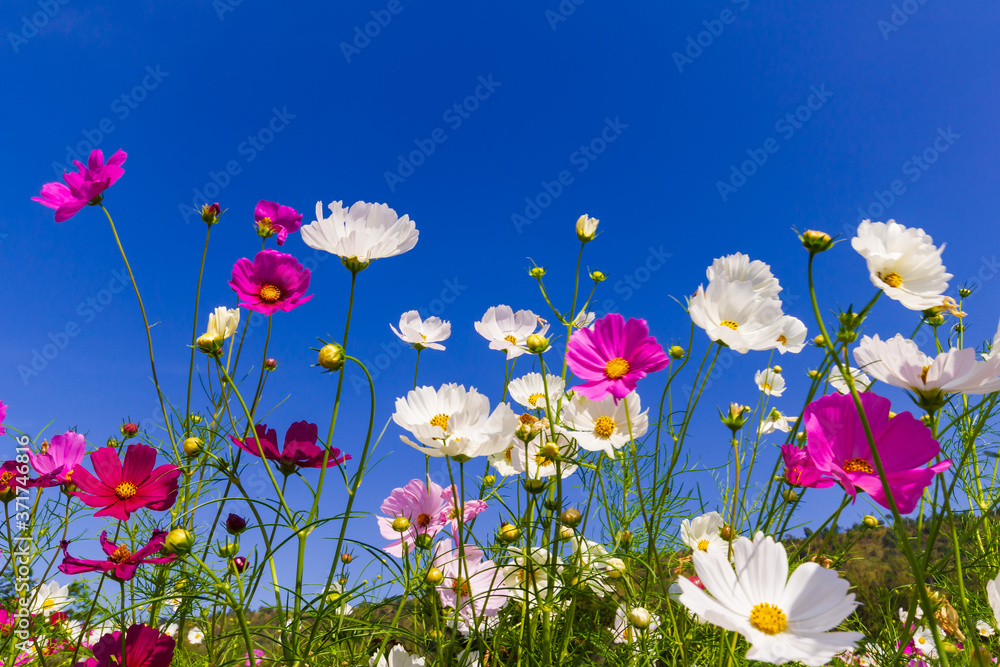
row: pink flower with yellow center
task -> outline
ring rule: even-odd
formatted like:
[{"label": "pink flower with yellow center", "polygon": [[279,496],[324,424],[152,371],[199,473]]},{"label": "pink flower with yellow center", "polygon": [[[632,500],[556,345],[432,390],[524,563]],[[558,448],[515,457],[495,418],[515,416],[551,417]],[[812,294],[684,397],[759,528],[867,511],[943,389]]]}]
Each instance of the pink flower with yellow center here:
[{"label": "pink flower with yellow center", "polygon": [[[807,435],[806,452],[818,474],[835,479],[853,499],[859,488],[869,493],[874,501],[885,507],[889,506],[858,412],[851,395],[832,394],[816,400],[805,409],[804,419]],[[906,514],[914,511],[924,491],[932,482],[934,476],[947,470],[952,464],[950,459],[928,466],[940,453],[940,445],[932,436],[930,429],[908,412],[889,417],[891,401],[869,391],[859,395],[886,475],[889,488],[900,512]]]},{"label": "pink flower with yellow center", "polygon": [[85,453],[85,437],[72,431],[63,434],[53,436],[51,443],[43,443],[38,453],[28,450],[27,455],[32,467],[41,475],[45,476],[52,472],[56,477],[50,479],[46,485],[53,486],[62,484],[70,481],[72,470],[83,461]]},{"label": "pink flower with yellow center", "polygon": [[310,300],[313,295],[304,295],[309,285],[311,273],[300,264],[293,256],[270,249],[259,251],[252,263],[248,258],[241,258],[233,267],[232,279],[229,284],[241,299],[239,305],[267,316],[279,311],[290,311]]},{"label": "pink flower with yellow center", "polygon": [[[384,538],[393,541],[383,549],[395,557],[402,557],[404,541],[410,554],[414,552],[416,540],[422,535],[426,535],[426,539],[432,539],[443,529],[447,522],[444,513],[451,504],[450,492],[432,481],[413,479],[404,487],[394,489],[383,502],[380,509],[384,516],[378,517],[379,530]],[[395,517],[404,517],[410,521],[408,528],[401,532],[394,529],[392,525]]]},{"label": "pink flower with yellow center", "polygon": [[265,238],[276,234],[277,245],[283,245],[289,233],[294,233],[300,228],[303,215],[299,213],[292,207],[281,205],[276,202],[261,200],[255,208],[254,217],[259,235]]},{"label": "pink flower with yellow center", "polygon": [[169,563],[176,559],[177,555],[157,556],[164,547],[167,531],[154,531],[147,545],[133,553],[125,544],[113,544],[107,538],[107,531],[102,531],[100,538],[101,546],[107,557],[103,560],[90,560],[70,556],[68,550],[69,542],[64,540],[60,544],[65,558],[58,568],[62,573],[72,575],[87,572],[104,572],[118,581],[127,581],[133,578],[139,565],[146,563],[159,564]]},{"label": "pink flower with yellow center", "polygon": [[595,321],[592,328],[579,329],[573,333],[567,347],[566,360],[573,373],[588,382],[573,388],[578,393],[593,401],[600,401],[612,395],[616,402],[625,397],[636,388],[637,382],[649,373],[661,370],[668,365],[669,359],[654,337],[648,335],[648,327],[645,320],[632,318],[626,321],[620,314],[612,313]]},{"label": "pink flower with yellow center", "polygon": [[106,634],[91,647],[94,657],[76,664],[83,667],[168,667],[172,664],[175,648],[175,640],[168,634],[161,634],[158,630],[145,625],[137,624],[128,628],[123,643],[120,630]]},{"label": "pink flower with yellow center", "polygon": [[46,183],[42,188],[39,196],[31,199],[55,210],[55,222],[62,222],[70,218],[86,205],[95,205],[100,203],[103,192],[117,181],[125,172],[121,167],[128,155],[120,149],[105,162],[103,152],[98,148],[91,152],[86,166],[78,161],[73,161],[79,171],[72,173],[65,173],[63,177],[65,184],[54,182]]},{"label": "pink flower with yellow center", "polygon": [[69,492],[88,506],[101,508],[94,516],[109,516],[122,521],[127,521],[132,513],[144,508],[163,512],[173,506],[178,493],[179,467],[168,464],[154,468],[157,454],[154,448],[141,444],[127,446],[123,463],[114,447],[103,447],[92,453],[90,457],[96,476],[78,464],[72,471],[72,481],[78,490]]}]

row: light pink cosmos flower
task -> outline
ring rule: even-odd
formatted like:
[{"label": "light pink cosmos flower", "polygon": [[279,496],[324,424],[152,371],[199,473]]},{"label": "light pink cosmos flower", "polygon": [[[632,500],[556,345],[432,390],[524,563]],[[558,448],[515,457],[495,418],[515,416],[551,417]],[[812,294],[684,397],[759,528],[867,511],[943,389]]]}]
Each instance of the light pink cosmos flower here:
[{"label": "light pink cosmos flower", "polygon": [[[852,498],[856,498],[857,488],[867,491],[878,504],[889,507],[858,412],[850,395],[832,394],[816,400],[805,409],[804,418],[807,435],[806,450],[817,471],[836,480]],[[940,454],[940,446],[926,426],[907,411],[889,418],[890,400],[867,391],[860,396],[886,475],[891,492],[901,513],[908,514],[915,509],[923,492],[932,482],[934,476],[948,469],[952,462],[948,459],[931,466],[926,465]]]},{"label": "light pink cosmos flower", "polygon": [[454,608],[466,622],[473,623],[473,615],[477,619],[494,616],[507,603],[509,591],[501,586],[504,578],[502,569],[495,565],[492,560],[483,560],[483,551],[472,545],[463,545],[464,562],[457,548],[452,548],[452,544],[448,539],[436,544],[433,566],[440,568],[444,576],[442,582],[437,588],[442,605]]},{"label": "light pink cosmos flower", "polygon": [[254,218],[257,225],[259,235],[263,230],[269,234],[277,234],[277,245],[283,245],[289,233],[294,233],[300,228],[303,215],[291,207],[282,205],[272,201],[261,200],[255,207]]},{"label": "light pink cosmos flower", "polygon": [[29,461],[34,469],[41,475],[55,472],[55,477],[51,481],[51,486],[60,485],[69,481],[73,469],[82,462],[85,452],[85,437],[72,431],[63,434],[53,436],[52,441],[37,454],[29,450],[27,454]]},{"label": "light pink cosmos flower", "polygon": [[[450,523],[449,527],[453,537],[457,539],[458,531],[458,515],[456,510],[454,498],[456,494],[454,487],[445,490],[446,500],[446,506],[440,514],[439,519],[442,523]],[[463,524],[468,531],[468,525],[474,518],[487,509],[486,501],[478,500],[470,500],[460,504],[463,517]]]},{"label": "light pink cosmos flower", "polygon": [[78,161],[73,161],[79,171],[72,173],[66,173],[62,176],[66,184],[55,182],[46,183],[41,190],[41,196],[31,199],[55,210],[55,222],[62,222],[70,218],[86,205],[99,203],[102,193],[119,179],[125,173],[121,166],[128,155],[120,149],[105,163],[103,152],[98,148],[91,152],[86,166]]},{"label": "light pink cosmos flower", "polygon": [[241,258],[233,267],[232,279],[229,283],[239,297],[241,306],[265,315],[270,315],[278,311],[290,311],[310,300],[313,295],[304,295],[309,285],[311,273],[300,264],[293,256],[270,249],[259,251],[252,263],[248,258]]},{"label": "light pink cosmos flower", "polygon": [[[416,540],[421,534],[433,538],[443,529],[447,522],[444,513],[451,504],[451,493],[432,481],[425,482],[419,479],[413,479],[404,487],[394,489],[381,505],[381,512],[386,516],[378,517],[379,530],[383,537],[394,541],[383,549],[395,557],[402,557],[404,540],[409,553],[413,552]],[[393,529],[392,522],[397,517],[406,517],[410,522],[410,526],[401,533]]]},{"label": "light pink cosmos flower", "polygon": [[600,401],[612,395],[616,403],[635,389],[638,381],[651,372],[659,371],[668,365],[669,359],[654,337],[648,335],[648,327],[645,320],[632,318],[626,321],[620,314],[612,313],[595,321],[592,328],[579,329],[572,334],[567,347],[566,360],[572,372],[587,382],[573,389],[592,401]]}]

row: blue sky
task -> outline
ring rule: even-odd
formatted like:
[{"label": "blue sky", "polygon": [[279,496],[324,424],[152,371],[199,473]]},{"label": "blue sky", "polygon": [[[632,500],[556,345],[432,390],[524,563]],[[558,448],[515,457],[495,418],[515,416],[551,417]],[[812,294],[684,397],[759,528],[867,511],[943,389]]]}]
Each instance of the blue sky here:
[{"label": "blue sky", "polygon": [[[545,314],[545,305],[524,270],[534,261],[544,266],[556,297],[566,300],[577,247],[572,224],[582,212],[600,218],[602,232],[583,260],[611,276],[598,290],[597,310],[644,318],[664,345],[686,339],[690,320],[674,300],[694,292],[712,258],[739,250],[771,264],[785,289],[786,309],[815,329],[805,296],[805,257],[790,228],[816,228],[849,235],[862,216],[923,228],[946,247],[944,260],[957,285],[978,281],[968,320],[973,341],[993,336],[1000,299],[995,251],[1000,133],[996,120],[1000,10],[986,3],[945,4],[941,0],[804,4],[791,2],[606,3],[572,0],[507,5],[409,0],[292,5],[260,0],[172,3],[9,0],[0,11],[0,59],[13,103],[6,105],[4,196],[0,233],[7,303],[1,335],[0,399],[9,405],[8,423],[35,434],[76,427],[101,445],[127,415],[151,424],[157,414],[139,312],[130,289],[120,290],[121,260],[101,211],[88,209],[61,225],[29,198],[59,174],[73,151],[126,149],[125,175],[105,198],[132,261],[152,321],[160,378],[168,395],[178,401],[186,381],[191,310],[205,226],[187,211],[206,197],[230,209],[212,234],[199,317],[233,298],[227,283],[234,261],[260,248],[251,225],[255,202],[269,198],[297,208],[311,222],[316,200],[379,201],[411,216],[421,232],[415,251],[373,265],[361,275],[350,351],[378,369],[378,427],[411,384],[414,353],[399,346],[388,325],[410,308],[438,313],[454,325],[447,352],[422,355],[421,383],[462,382],[499,398],[504,363],[471,328],[489,306],[503,303]],[[341,333],[350,275],[335,261],[326,261],[294,235],[283,248],[314,267],[311,303],[275,317],[271,352],[283,365],[269,378],[266,402],[281,403],[267,420],[281,432],[294,420],[328,423],[335,383],[313,370],[315,337]],[[757,399],[751,374],[768,363],[767,354],[735,357],[727,379],[710,387],[689,446],[693,458],[713,465],[726,453],[714,405]],[[822,258],[819,274],[825,308],[866,303],[873,292],[861,259],[846,243]],[[370,510],[423,461],[399,441],[393,424],[379,450],[386,458],[366,483],[358,505]],[[367,402],[349,379],[336,445],[359,453]],[[793,413],[815,350],[783,360],[791,390],[776,404]],[[912,332],[914,316],[886,299],[877,310],[868,332]],[[247,340],[256,352],[263,345],[264,327],[256,327]],[[813,501],[823,513],[833,497]]]}]

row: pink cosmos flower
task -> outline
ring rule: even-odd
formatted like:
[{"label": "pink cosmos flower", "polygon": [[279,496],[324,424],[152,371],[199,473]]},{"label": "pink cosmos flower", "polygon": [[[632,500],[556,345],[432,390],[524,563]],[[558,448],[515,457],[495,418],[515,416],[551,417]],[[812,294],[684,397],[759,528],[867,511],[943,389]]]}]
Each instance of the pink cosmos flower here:
[{"label": "pink cosmos flower", "polygon": [[43,444],[40,453],[36,454],[30,450],[27,454],[29,461],[36,472],[43,476],[52,473],[56,476],[46,486],[56,486],[70,481],[71,474],[74,468],[82,462],[85,452],[85,437],[72,431],[68,431],[64,434],[53,436],[51,443]]},{"label": "pink cosmos flower", "polygon": [[268,316],[280,310],[287,312],[309,301],[313,295],[304,296],[308,288],[311,274],[309,270],[304,268],[293,256],[270,249],[259,251],[252,263],[248,258],[241,258],[233,267],[232,279],[229,284],[241,299],[239,305]]},{"label": "pink cosmos flower", "polygon": [[807,450],[794,444],[786,444],[781,447],[783,459],[786,467],[785,472],[785,479],[790,485],[814,488],[826,488],[836,483],[834,479],[824,476],[815,466]]},{"label": "pink cosmos flower", "polygon": [[600,401],[612,395],[616,403],[636,388],[637,382],[648,374],[665,368],[670,361],[654,337],[648,335],[648,327],[645,320],[632,318],[626,321],[620,314],[612,313],[595,321],[593,327],[574,331],[567,346],[566,360],[572,372],[587,382],[573,389],[592,401]]},{"label": "pink cosmos flower", "polygon": [[6,431],[3,425],[3,422],[6,417],[7,411],[7,406],[0,400],[0,436],[5,435]]},{"label": "pink cosmos flower", "polygon": [[284,206],[272,201],[261,200],[255,208],[254,217],[260,235],[266,237],[276,233],[278,245],[283,245],[289,233],[293,233],[300,228],[303,216],[292,207]]},{"label": "pink cosmos flower", "polygon": [[167,536],[167,531],[154,531],[147,545],[134,553],[125,545],[117,545],[107,540],[107,531],[102,531],[100,538],[101,546],[107,556],[107,560],[90,560],[73,557],[68,554],[68,541],[63,540],[60,545],[64,553],[64,559],[58,568],[62,573],[70,575],[94,571],[106,572],[111,577],[119,581],[127,581],[133,578],[139,565],[144,563],[163,564],[172,562],[178,556],[172,555],[164,557],[151,557],[151,554],[158,554],[163,547]]},{"label": "pink cosmos flower", "polygon": [[444,540],[436,545],[433,562],[435,567],[441,568],[444,577],[437,589],[442,605],[452,607],[470,624],[473,620],[473,607],[476,619],[495,616],[508,600],[508,591],[501,586],[504,578],[503,571],[490,560],[483,560],[483,552],[472,544],[463,546],[465,558],[463,564],[458,548],[453,548],[450,540]]},{"label": "pink cosmos flower", "polygon": [[46,487],[55,485],[56,473],[48,473],[32,480],[28,478],[29,469],[27,464],[14,461],[5,461],[0,468],[0,501],[6,502],[14,498],[21,493],[20,489],[39,486]]},{"label": "pink cosmos flower", "polygon": [[141,624],[137,624],[127,628],[124,645],[125,655],[122,655],[121,631],[116,631],[105,635],[91,647],[95,657],[77,663],[76,667],[117,667],[121,665],[132,667],[169,667],[174,659],[175,641],[170,635],[162,634],[156,629]]},{"label": "pink cosmos flower", "polygon": [[[439,519],[442,523],[450,523],[449,527],[453,537],[457,539],[458,531],[458,516],[453,498],[456,494],[454,486],[445,491],[447,497],[446,501],[447,505],[440,514]],[[468,525],[474,518],[487,509],[486,501],[478,500],[470,500],[459,504],[462,511],[463,524],[468,531]]]},{"label": "pink cosmos flower", "polygon": [[[321,468],[325,450],[316,445],[318,437],[317,425],[301,421],[291,425],[286,432],[283,449],[279,451],[277,444],[277,437],[275,429],[268,429],[266,424],[259,424],[255,428],[265,458],[277,462],[283,470],[290,473],[298,467],[307,468]],[[260,450],[254,437],[249,436],[242,441],[231,435],[232,442],[250,454],[260,457]],[[329,448],[330,452],[326,468],[339,465],[352,458],[349,454],[342,454],[338,448]]]},{"label": "pink cosmos flower", "polygon": [[95,517],[108,516],[126,522],[132,513],[143,507],[158,511],[166,511],[174,505],[178,492],[179,467],[169,464],[154,468],[157,454],[154,448],[141,444],[127,446],[124,462],[120,461],[116,449],[110,446],[101,448],[89,455],[97,477],[80,465],[71,470],[72,480],[79,490],[69,492],[88,506],[103,508],[95,513]]},{"label": "pink cosmos flower", "polygon": [[[254,649],[254,658],[253,665],[258,666],[262,664],[264,655],[264,651],[260,649]],[[245,663],[245,667],[251,667],[251,662],[249,659],[249,654],[244,654],[244,658],[248,658]]]},{"label": "pink cosmos flower", "polygon": [[62,222],[70,218],[86,205],[99,203],[102,193],[119,179],[125,171],[121,168],[128,154],[119,149],[105,164],[103,152],[96,148],[89,156],[88,165],[84,166],[80,161],[73,161],[79,171],[75,173],[66,173],[62,176],[66,184],[55,182],[46,183],[42,188],[39,196],[31,199],[55,210],[55,222]]},{"label": "pink cosmos flower", "polygon": [[[852,498],[856,498],[857,488],[867,491],[875,501],[884,507],[889,507],[857,410],[850,395],[832,394],[816,400],[805,409],[804,418],[807,435],[807,452],[818,472],[839,482]],[[948,459],[929,467],[928,463],[939,455],[940,446],[926,426],[907,411],[889,418],[890,400],[867,391],[860,396],[885,472],[892,495],[901,513],[908,514],[914,510],[923,492],[931,483],[934,476],[948,469],[952,462]]]},{"label": "pink cosmos flower", "polygon": [[[394,489],[381,505],[381,512],[386,516],[378,517],[379,530],[384,538],[394,541],[383,549],[395,557],[402,557],[404,540],[407,545],[408,552],[412,553],[417,539],[420,535],[426,535],[432,539],[442,530],[447,522],[444,513],[450,504],[450,493],[432,481],[426,483],[419,479],[413,479],[404,487]],[[395,517],[405,516],[410,522],[410,526],[401,533],[392,528],[392,523]]]}]

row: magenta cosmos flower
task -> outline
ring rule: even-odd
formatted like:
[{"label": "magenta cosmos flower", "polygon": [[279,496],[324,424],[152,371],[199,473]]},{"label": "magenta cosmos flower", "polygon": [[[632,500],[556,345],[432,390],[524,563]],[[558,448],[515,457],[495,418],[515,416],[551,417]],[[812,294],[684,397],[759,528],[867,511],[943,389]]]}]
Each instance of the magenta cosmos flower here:
[{"label": "magenta cosmos flower", "polygon": [[[255,427],[257,438],[251,436],[241,440],[231,435],[232,442],[250,454],[260,457],[260,450],[257,443],[258,438],[264,453],[264,458],[277,462],[285,472],[293,472],[296,467],[309,468],[321,468],[324,455],[324,449],[316,445],[318,437],[317,425],[301,421],[291,425],[286,432],[283,448],[279,451],[277,444],[276,430],[267,428],[266,424],[260,424]],[[339,465],[351,459],[350,455],[344,454],[337,448],[329,448],[327,467]]]},{"label": "magenta cosmos flower", "polygon": [[85,452],[85,437],[72,431],[68,431],[64,434],[53,436],[51,443],[43,443],[37,455],[29,450],[27,454],[29,461],[36,472],[43,476],[53,473],[54,477],[47,486],[56,486],[70,481],[72,470],[82,462]]},{"label": "magenta cosmos flower", "polygon": [[305,296],[310,280],[310,271],[304,268],[293,256],[270,249],[265,249],[258,253],[253,262],[246,258],[241,258],[234,266],[230,285],[240,298],[240,305],[265,315],[270,315],[279,310],[290,311],[310,300],[312,295]]},{"label": "magenta cosmos flower", "polygon": [[91,647],[94,657],[78,663],[75,667],[169,667],[174,659],[175,641],[170,635],[162,634],[155,629],[139,623],[128,628],[126,632],[124,646],[125,655],[122,656],[123,643],[120,630],[107,634]]},{"label": "magenta cosmos flower", "polygon": [[[878,504],[889,507],[858,412],[851,395],[832,394],[816,400],[805,409],[804,418],[807,435],[806,450],[818,472],[839,482],[851,497],[855,499],[858,488],[869,493]],[[901,513],[906,514],[914,511],[923,492],[931,483],[935,475],[951,467],[951,460],[944,460],[932,466],[926,466],[940,453],[940,446],[926,426],[907,411],[889,418],[890,400],[876,395],[869,391],[860,395],[892,495]]]},{"label": "magenta cosmos flower", "polygon": [[6,431],[3,425],[3,421],[5,420],[7,412],[7,406],[0,400],[0,436],[5,435]]},{"label": "magenta cosmos flower", "polygon": [[94,149],[90,155],[87,166],[78,161],[73,161],[79,171],[64,174],[63,178],[66,184],[55,182],[46,183],[42,188],[40,197],[33,197],[32,200],[55,210],[55,222],[62,222],[70,218],[86,205],[99,203],[103,192],[112,185],[123,175],[124,171],[121,166],[128,155],[120,149],[105,164],[103,152],[99,149]]},{"label": "magenta cosmos flower", "polygon": [[297,212],[294,208],[281,205],[275,202],[263,200],[256,205],[254,216],[257,226],[258,234],[266,238],[276,233],[278,245],[283,245],[289,233],[294,233],[300,228],[303,215]]},{"label": "magenta cosmos flower", "polygon": [[637,382],[649,373],[661,370],[668,365],[669,359],[654,337],[648,335],[648,328],[645,320],[632,318],[626,321],[620,314],[612,313],[595,321],[592,328],[579,329],[573,333],[567,347],[566,360],[573,373],[587,382],[573,389],[592,401],[600,401],[612,395],[616,403],[636,388]]},{"label": "magenta cosmos flower", "polygon": [[78,464],[72,471],[72,482],[79,490],[70,492],[88,506],[103,508],[95,513],[95,517],[108,516],[127,522],[131,513],[145,507],[157,511],[166,511],[174,505],[178,492],[179,467],[169,464],[154,468],[157,454],[154,448],[141,444],[127,446],[124,462],[120,461],[116,449],[110,446],[101,448],[89,455],[97,477]]},{"label": "magenta cosmos flower", "polygon": [[16,461],[5,461],[0,468],[0,502],[7,502],[17,496],[22,488],[35,487],[45,487],[57,485],[55,480],[57,473],[48,473],[33,479],[28,478],[29,469],[27,464]]},{"label": "magenta cosmos flower", "polygon": [[[395,488],[383,502],[380,509],[385,516],[377,517],[380,533],[386,539],[393,541],[383,549],[395,557],[402,557],[404,540],[409,554],[414,551],[416,540],[422,535],[426,535],[426,539],[432,539],[443,529],[447,522],[444,514],[451,502],[450,493],[432,481],[426,482],[415,478],[402,488]],[[391,526],[396,517],[405,517],[411,523],[406,530],[400,533]]]},{"label": "magenta cosmos flower", "polygon": [[164,557],[151,557],[151,555],[159,553],[163,547],[167,536],[167,531],[154,531],[148,544],[134,553],[126,546],[112,543],[107,539],[107,531],[103,531],[100,536],[101,546],[107,556],[106,560],[89,560],[70,556],[67,549],[69,542],[64,540],[60,544],[64,554],[64,560],[58,569],[65,574],[72,575],[87,572],[100,571],[119,581],[127,581],[133,578],[139,565],[144,563],[163,564],[172,562],[178,556],[172,555]]},{"label": "magenta cosmos flower", "polygon": [[807,450],[794,444],[786,444],[781,447],[782,455],[785,466],[785,479],[789,485],[814,488],[826,488],[836,483],[834,479],[827,477],[817,469]]}]

